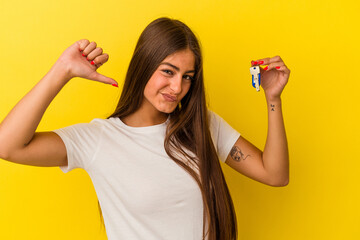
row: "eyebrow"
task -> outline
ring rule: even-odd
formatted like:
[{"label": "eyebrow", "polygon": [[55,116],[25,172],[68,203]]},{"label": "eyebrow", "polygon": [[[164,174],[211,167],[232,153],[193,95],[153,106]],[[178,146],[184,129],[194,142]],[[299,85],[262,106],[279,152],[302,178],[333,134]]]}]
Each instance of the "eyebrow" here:
[{"label": "eyebrow", "polygon": [[[180,70],[179,67],[176,66],[171,64],[172,63],[165,62],[163,62],[159,65],[164,65],[162,64],[170,66],[178,71]],[[186,73],[195,73],[195,70],[189,70],[191,71],[187,71]]]}]

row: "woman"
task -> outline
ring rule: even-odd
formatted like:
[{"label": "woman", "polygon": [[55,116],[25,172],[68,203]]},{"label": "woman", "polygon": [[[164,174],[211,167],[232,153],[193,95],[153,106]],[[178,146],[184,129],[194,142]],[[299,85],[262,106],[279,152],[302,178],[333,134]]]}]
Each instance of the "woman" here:
[{"label": "woman", "polygon": [[106,119],[97,118],[88,123],[80,123],[50,132],[34,132],[49,104],[67,82],[76,76],[117,86],[117,81],[95,72],[109,57],[96,44],[85,39],[76,42],[65,51],[46,75],[11,111],[0,125],[0,157],[16,163],[40,166],[59,166],[65,173],[77,167],[85,169],[91,177],[103,212],[108,239],[220,239],[225,240],[237,238],[236,217],[232,201],[219,163],[220,159],[242,174],[260,182],[273,186],[285,186],[288,182],[288,148],[282,116],[280,95],[287,82],[290,72],[280,57],[266,58],[251,63],[255,65],[269,65],[261,70],[262,84],[268,105],[269,127],[264,153],[247,141],[220,117],[208,109],[205,100],[201,51],[196,37],[184,23],[167,18],[159,18],[150,23],[141,34],[129,66],[119,103],[114,113]]}]

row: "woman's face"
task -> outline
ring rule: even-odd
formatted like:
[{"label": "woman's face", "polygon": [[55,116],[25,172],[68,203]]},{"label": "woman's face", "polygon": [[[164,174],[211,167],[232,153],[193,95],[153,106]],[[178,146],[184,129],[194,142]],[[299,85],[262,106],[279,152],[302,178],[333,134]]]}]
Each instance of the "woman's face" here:
[{"label": "woman's face", "polygon": [[181,100],[187,93],[190,89],[191,83],[195,73],[195,57],[192,51],[188,49],[178,51],[165,58],[161,63],[147,83],[144,90],[144,100],[143,104],[152,107],[161,112],[170,113],[175,110],[176,107]]}]

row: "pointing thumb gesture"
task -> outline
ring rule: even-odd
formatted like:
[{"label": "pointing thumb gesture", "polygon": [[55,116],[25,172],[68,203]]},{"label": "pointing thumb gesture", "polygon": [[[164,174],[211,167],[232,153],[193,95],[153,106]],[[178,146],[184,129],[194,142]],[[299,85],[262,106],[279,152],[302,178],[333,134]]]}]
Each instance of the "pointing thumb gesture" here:
[{"label": "pointing thumb gesture", "polygon": [[97,69],[102,65],[108,61],[109,55],[103,52],[102,48],[98,47],[95,42],[90,42],[86,39],[83,39],[76,42],[65,50],[57,61],[64,65],[67,70],[67,73],[70,78],[76,77],[80,77],[91,80],[100,82],[118,87],[117,82],[113,79],[105,76],[97,72]]},{"label": "pointing thumb gesture", "polygon": [[87,79],[96,81],[101,82],[112,85],[116,87],[118,87],[118,86],[117,82],[113,79],[105,76],[95,71],[93,72],[87,77],[86,77]]}]

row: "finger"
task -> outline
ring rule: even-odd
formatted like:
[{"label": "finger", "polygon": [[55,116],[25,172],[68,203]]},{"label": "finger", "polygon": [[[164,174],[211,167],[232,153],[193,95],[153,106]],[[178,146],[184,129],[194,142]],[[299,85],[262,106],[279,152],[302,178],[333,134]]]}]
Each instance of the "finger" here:
[{"label": "finger", "polygon": [[88,44],[90,43],[89,40],[85,39],[80,39],[82,40],[77,41],[79,49],[79,51],[83,51]]},{"label": "finger", "polygon": [[276,62],[278,63],[273,63],[269,65],[265,68],[263,69],[267,71],[268,71],[272,69],[279,70],[277,71],[282,71],[287,74],[290,74],[290,70],[287,67],[283,62]]},{"label": "finger", "polygon": [[268,58],[259,59],[255,61],[251,61],[252,65],[268,65],[272,63],[280,62],[284,62],[283,61],[280,56],[274,56],[276,57]]},{"label": "finger", "polygon": [[91,60],[95,59],[95,58],[103,53],[103,49],[99,47],[96,48],[91,52],[87,55],[87,60],[91,61]]},{"label": "finger", "polygon": [[264,70],[268,71],[272,69],[277,69],[278,71],[281,67],[282,66],[285,64],[280,62],[276,62],[274,63],[270,63],[266,68],[265,66]]},{"label": "finger", "polygon": [[113,85],[114,84],[118,85],[118,83],[113,79],[105,76],[95,71],[91,74],[91,75],[87,77],[88,79],[104,83]]},{"label": "finger", "polygon": [[91,61],[94,62],[94,65],[99,66],[103,64],[108,61],[109,57],[109,55],[105,53],[101,55],[96,57],[96,58]]},{"label": "finger", "polygon": [[273,64],[276,63],[283,63],[283,62],[280,56],[276,55],[278,56],[275,56],[271,58],[268,59],[268,61],[266,61],[267,65]]},{"label": "finger", "polygon": [[280,66],[275,66],[275,68],[276,70],[284,72],[286,74],[290,74],[290,71],[285,64]]},{"label": "finger", "polygon": [[97,64],[94,64],[95,67],[98,68],[103,64],[101,63]]},{"label": "finger", "polygon": [[280,56],[276,55],[278,56],[275,56],[269,60],[272,62],[283,62]]},{"label": "finger", "polygon": [[270,61],[270,58],[262,58],[264,59],[259,59],[255,61],[251,61],[252,66],[255,65],[268,65]]},{"label": "finger", "polygon": [[85,48],[83,51],[83,56],[86,56],[91,52],[97,47],[97,44],[94,42],[90,42]]}]

